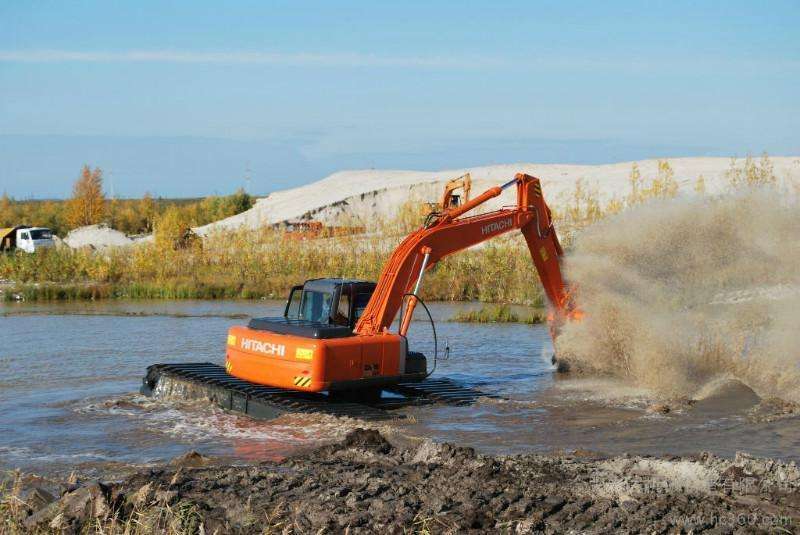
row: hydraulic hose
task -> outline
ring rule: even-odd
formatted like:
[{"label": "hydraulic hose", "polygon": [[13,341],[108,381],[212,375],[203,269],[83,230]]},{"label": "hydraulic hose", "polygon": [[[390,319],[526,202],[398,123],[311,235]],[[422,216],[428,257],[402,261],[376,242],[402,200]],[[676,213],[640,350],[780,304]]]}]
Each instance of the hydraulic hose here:
[{"label": "hydraulic hose", "polygon": [[431,376],[436,370],[438,359],[438,339],[434,321],[431,313],[424,301],[411,291],[403,295],[404,298],[411,296],[415,297],[425,310],[431,324],[434,342],[434,347],[433,366],[430,372],[426,372],[426,378]]}]

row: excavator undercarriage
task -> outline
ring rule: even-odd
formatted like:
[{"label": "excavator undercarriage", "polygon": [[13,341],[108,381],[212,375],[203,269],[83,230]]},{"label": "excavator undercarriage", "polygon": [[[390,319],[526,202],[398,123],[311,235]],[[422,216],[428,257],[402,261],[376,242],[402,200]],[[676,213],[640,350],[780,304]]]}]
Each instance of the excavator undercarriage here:
[{"label": "excavator undercarriage", "polygon": [[405,418],[395,410],[412,405],[423,405],[437,403],[457,406],[473,404],[481,398],[499,399],[496,395],[486,393],[474,388],[462,386],[447,378],[425,379],[421,381],[394,383],[383,388],[389,396],[365,396],[363,391],[357,396],[340,396],[322,393],[304,392],[260,385],[239,379],[228,374],[222,366],[210,363],[176,363],[172,364],[157,364],[149,366],[140,391],[146,395],[166,398],[177,397],[183,400],[202,399],[226,409],[260,419],[271,419],[287,413],[320,413],[371,421]]}]

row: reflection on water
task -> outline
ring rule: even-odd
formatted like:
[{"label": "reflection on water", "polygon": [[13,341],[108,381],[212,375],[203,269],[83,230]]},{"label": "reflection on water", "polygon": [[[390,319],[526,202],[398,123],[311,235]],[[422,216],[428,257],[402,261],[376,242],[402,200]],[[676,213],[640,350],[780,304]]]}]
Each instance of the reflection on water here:
[{"label": "reflection on water", "polygon": [[[119,463],[147,464],[174,457],[192,447],[206,453],[244,460],[273,459],[320,442],[336,439],[360,423],[318,415],[287,415],[271,422],[256,421],[197,403],[152,400],[137,394],[146,366],[155,362],[222,361],[226,330],[249,316],[281,314],[281,302],[244,302],[144,301],[59,304],[10,304],[0,306],[0,328],[4,334],[0,362],[0,467],[19,467],[40,472],[64,472],[76,467],[112,466]],[[739,449],[758,455],[799,458],[800,432],[797,418],[754,424],[745,417],[748,409],[757,401],[747,389],[727,386],[711,393],[704,401],[680,407],[667,414],[652,414],[646,409],[652,402],[647,391],[603,380],[555,379],[550,361],[552,347],[545,327],[522,325],[467,325],[442,321],[456,313],[457,305],[433,304],[441,347],[446,340],[452,349],[450,360],[438,362],[437,373],[502,396],[503,400],[487,399],[472,407],[427,406],[403,409],[413,423],[394,424],[399,432],[472,445],[484,452],[503,453],[581,448],[607,452],[684,453],[704,450],[732,456]],[[432,356],[433,344],[428,323],[421,321],[413,324],[409,346]]]}]

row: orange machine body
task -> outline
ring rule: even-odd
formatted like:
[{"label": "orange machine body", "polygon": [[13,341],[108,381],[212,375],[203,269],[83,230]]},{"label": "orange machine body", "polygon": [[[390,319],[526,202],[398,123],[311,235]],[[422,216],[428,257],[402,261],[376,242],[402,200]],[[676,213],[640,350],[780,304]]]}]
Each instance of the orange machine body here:
[{"label": "orange machine body", "polygon": [[[422,354],[408,352],[406,335],[419,294],[424,273],[445,257],[514,230],[519,230],[523,235],[546,294],[551,311],[551,332],[558,333],[558,328],[565,320],[578,318],[579,312],[572,301],[572,294],[561,276],[560,263],[563,252],[552,224],[551,213],[544,200],[539,179],[525,174],[517,174],[514,179],[461,204],[447,202],[440,211],[431,212],[422,227],[405,238],[389,258],[377,283],[344,280],[336,287],[337,279],[315,279],[292,289],[283,318],[254,319],[248,327],[234,327],[229,331],[226,361],[227,373],[251,382],[300,391],[353,390],[408,380],[419,380],[425,377],[425,358]],[[296,313],[290,313],[296,290],[320,295],[314,288],[321,284],[335,285],[336,289],[324,295],[323,304],[307,314],[303,310],[305,297],[300,298]],[[511,187],[516,189],[517,203],[494,211],[466,216],[471,211]],[[399,312],[401,320],[398,333],[391,333],[390,327]],[[351,293],[347,300],[341,299],[346,285]]]},{"label": "orange machine body", "polygon": [[313,339],[297,336],[256,330],[241,326],[231,327],[228,335],[226,357],[226,370],[232,375],[253,382],[282,388],[315,392],[333,390],[344,390],[361,386],[379,385],[400,378],[405,372],[404,366],[406,347],[405,339],[397,334],[387,334],[369,337],[359,336],[328,339]]}]

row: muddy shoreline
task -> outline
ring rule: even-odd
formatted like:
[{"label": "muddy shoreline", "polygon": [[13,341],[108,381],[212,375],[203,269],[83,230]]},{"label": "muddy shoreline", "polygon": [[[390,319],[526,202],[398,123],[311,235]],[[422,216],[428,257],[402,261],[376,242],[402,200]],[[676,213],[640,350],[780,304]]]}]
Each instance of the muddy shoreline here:
[{"label": "muddy shoreline", "polygon": [[709,454],[680,457],[607,456],[586,451],[555,455],[487,456],[468,448],[430,442],[389,441],[377,431],[357,429],[341,441],[279,461],[237,466],[224,465],[192,452],[166,465],[134,473],[118,482],[82,481],[79,477],[49,490],[32,478],[23,477],[5,493],[3,515],[6,528],[13,524],[25,531],[61,532],[114,531],[185,533],[375,533],[441,533],[486,532],[528,533],[595,532],[636,532],[667,533],[711,530],[722,533],[738,531],[796,533],[800,524],[800,469],[794,464],[740,455],[728,461]]}]

